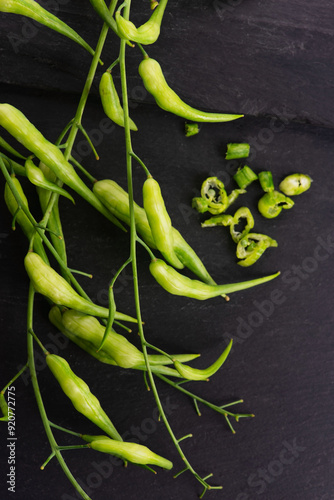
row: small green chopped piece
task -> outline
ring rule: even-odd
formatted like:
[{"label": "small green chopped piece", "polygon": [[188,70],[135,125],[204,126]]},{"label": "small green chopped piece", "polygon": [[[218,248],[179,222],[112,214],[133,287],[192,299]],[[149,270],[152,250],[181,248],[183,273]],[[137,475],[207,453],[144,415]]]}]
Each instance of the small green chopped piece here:
[{"label": "small green chopped piece", "polygon": [[244,167],[238,169],[236,173],[233,177],[233,178],[237,184],[238,184],[239,188],[244,189],[253,182],[253,181],[258,179],[258,177],[249,166],[245,165]]},{"label": "small green chopped piece", "polygon": [[274,185],[272,173],[269,171],[262,171],[258,174],[258,178],[263,191],[268,192],[270,192],[274,191]]},{"label": "small green chopped piece", "polygon": [[248,267],[254,264],[261,256],[267,248],[272,247],[278,247],[277,241],[273,239],[266,235],[255,233],[249,233],[239,241],[237,247],[236,254],[239,259],[238,264],[243,267]]},{"label": "small green chopped piece", "polygon": [[227,151],[225,157],[226,160],[241,158],[246,158],[249,156],[250,146],[248,143],[231,143],[227,144]]},{"label": "small green chopped piece", "polygon": [[228,226],[232,224],[233,224],[233,216],[228,214],[220,214],[222,215],[217,215],[208,219],[202,223],[201,222],[201,227],[207,227],[224,226]]},{"label": "small green chopped piece", "polygon": [[199,133],[199,127],[197,123],[190,123],[186,122],[185,125],[185,133],[186,137],[189,137],[195,135]]},{"label": "small green chopped piece", "polygon": [[240,194],[245,194],[246,192],[246,190],[244,189],[234,189],[228,196],[228,206],[229,206],[238,198]]},{"label": "small green chopped piece", "polygon": [[269,218],[273,218],[277,216],[281,213],[282,209],[289,209],[293,207],[294,203],[291,199],[284,195],[284,194],[274,190],[270,192],[265,193],[261,198],[258,203],[258,210],[264,217]]}]

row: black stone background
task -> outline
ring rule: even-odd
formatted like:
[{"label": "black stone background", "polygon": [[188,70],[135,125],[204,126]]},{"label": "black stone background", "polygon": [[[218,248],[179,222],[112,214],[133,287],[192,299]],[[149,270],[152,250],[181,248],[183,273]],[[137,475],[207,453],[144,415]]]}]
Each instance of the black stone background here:
[{"label": "black stone background", "polygon": [[[133,137],[134,148],[160,183],[173,223],[198,253],[218,283],[251,279],[280,270],[281,276],[269,284],[232,295],[229,304],[218,298],[203,302],[168,295],[153,280],[148,271],[148,257],[144,250],[138,249],[141,301],[147,339],[170,352],[200,352],[203,356],[193,365],[205,367],[221,353],[229,337],[235,337],[235,348],[223,368],[208,383],[188,384],[194,391],[218,405],[243,398],[239,411],[254,412],[256,417],[235,423],[237,433],[233,436],[221,416],[202,406],[202,417],[198,417],[190,400],[157,381],[161,398],[170,410],[170,422],[178,438],[190,432],[194,437],[183,442],[184,451],[200,475],[213,473],[212,484],[223,484],[223,490],[206,493],[207,498],[227,500],[330,500],[334,499],[333,464],[332,334],[333,320],[333,169],[334,145],[333,2],[325,1],[224,0],[210,2],[170,0],[159,41],[147,51],[160,61],[170,84],[186,101],[199,108],[244,113],[245,119],[225,124],[203,124],[197,137],[185,138],[183,120],[158,109],[142,87],[137,71],[141,55],[137,49],[127,50],[131,115],[140,129]],[[64,37],[12,15],[0,14],[0,100],[18,106],[49,140],[55,140],[62,127],[73,117],[91,57]],[[227,142],[250,142],[251,148],[250,166],[256,171],[271,170],[277,186],[283,177],[296,171],[309,174],[314,180],[310,191],[295,199],[295,207],[271,221],[262,218],[255,207],[262,191],[255,183],[231,210],[247,203],[254,213],[256,230],[278,239],[278,249],[269,249],[257,264],[245,270],[238,266],[229,233],[223,228],[201,229],[200,222],[205,218],[190,209],[191,200],[207,175],[218,175],[231,190],[236,163],[223,160]],[[66,357],[77,374],[84,377],[121,433],[133,435],[140,428],[142,444],[173,460],[175,473],[184,467],[162,424],[152,424],[156,408],[151,393],[146,392],[141,374],[99,364],[73,345],[59,346],[58,353]],[[8,457],[6,424],[1,424],[1,457],[0,498],[66,500],[78,497],[54,460],[42,471],[38,469],[50,453],[48,445],[28,378],[16,381],[16,494],[7,492]],[[195,499],[202,489],[188,472],[174,480],[171,472],[160,471],[155,475],[136,467],[111,466],[110,458],[92,451],[80,450],[64,454],[69,466],[94,500],[119,499]],[[71,266],[93,273],[94,279],[79,278],[93,299],[105,306],[105,291],[112,274],[128,255],[128,238],[76,196],[76,207],[63,198],[60,206]],[[25,318],[28,283],[22,263],[28,244],[18,229],[13,234],[7,209],[1,198],[0,254],[1,258],[1,387],[9,380],[26,358]],[[85,166],[98,178],[112,177],[126,187],[122,128],[100,133],[105,121],[98,94],[100,67],[84,117],[84,126],[91,132],[101,158],[98,164],[85,148],[80,135],[75,149]],[[93,425],[76,413],[47,370],[40,354],[37,358],[41,391],[50,420],[79,432],[97,433]],[[94,46],[101,25],[89,2],[62,1],[48,5]],[[36,299],[35,332],[51,350],[58,332],[47,322],[48,306],[42,297]],[[131,282],[125,275],[115,296],[119,310],[134,313]],[[146,1],[133,1],[132,20],[138,24],[147,19]],[[102,57],[108,64],[117,56],[117,41],[111,35]],[[141,203],[141,187],[145,177],[140,167],[134,164],[135,198]],[[32,211],[38,217],[39,212],[33,189],[24,183]],[[75,440],[55,431],[60,444],[71,444]],[[139,344],[134,332],[129,338]]]}]

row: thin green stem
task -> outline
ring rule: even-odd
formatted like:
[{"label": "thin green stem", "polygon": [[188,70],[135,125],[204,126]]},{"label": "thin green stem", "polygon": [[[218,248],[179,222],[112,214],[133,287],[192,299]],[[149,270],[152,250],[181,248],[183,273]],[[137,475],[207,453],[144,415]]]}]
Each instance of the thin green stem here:
[{"label": "thin green stem", "polygon": [[237,419],[244,417],[254,417],[254,414],[235,414],[225,410],[225,406],[226,407],[242,402],[242,399],[235,402],[227,404],[228,405],[218,406],[213,404],[203,398],[200,397],[188,390],[183,388],[180,383],[176,383],[168,378],[161,374],[157,374],[158,377],[165,382],[181,392],[185,394],[194,400],[202,403],[215,411],[216,411],[224,416],[229,416]]},{"label": "thin green stem", "polygon": [[97,180],[97,179],[88,172],[75,158],[71,155],[69,159],[83,174],[87,177],[92,184],[93,184],[98,181]]},{"label": "thin green stem", "polygon": [[82,133],[86,139],[88,143],[91,148],[92,152],[93,152],[96,159],[97,160],[99,160],[99,156],[88,134],[85,129],[80,122],[77,125],[78,128]]},{"label": "thin green stem", "polygon": [[75,432],[60,426],[54,423],[49,420],[49,423],[51,427],[55,428],[64,432],[75,436],[80,437],[83,435]]},{"label": "thin green stem", "polygon": [[119,58],[117,58],[107,69],[106,71],[111,72],[114,67],[119,64]]},{"label": "thin green stem", "polygon": [[151,176],[149,169],[147,167],[143,161],[132,151],[130,154],[140,165],[144,170],[147,176]]},{"label": "thin green stem", "polygon": [[146,347],[151,348],[153,350],[154,350],[167,357],[172,361],[173,361],[173,359],[168,353],[157,347],[145,341],[145,343]]},{"label": "thin green stem", "polygon": [[37,336],[32,328],[29,328],[28,330],[28,334],[32,335],[34,339],[41,349],[45,355],[49,354],[49,353]]},{"label": "thin green stem", "polygon": [[[207,489],[209,486],[198,474],[193,468],[185,456],[173,431],[170,425],[161,403],[150,365],[148,356],[141,315],[137,266],[136,251],[137,236],[134,209],[133,185],[132,174],[132,149],[129,116],[128,98],[126,73],[125,54],[126,44],[125,40],[121,40],[119,57],[123,103],[126,155],[126,163],[129,199],[130,213],[130,256],[132,260],[132,267],[135,305],[138,323],[138,327],[149,383],[162,419],[175,447],[189,470],[200,483]],[[131,1],[127,0],[123,14],[125,19],[129,19]]]},{"label": "thin green stem", "polygon": [[157,259],[156,258],[149,246],[143,241],[140,237],[136,236],[136,240],[146,249],[150,256],[151,260]]},{"label": "thin green stem", "polygon": [[53,434],[49,423],[44,405],[39,387],[35,365],[34,355],[33,336],[29,333],[33,326],[34,293],[33,285],[30,285],[28,297],[27,316],[27,329],[28,333],[27,338],[28,364],[30,372],[32,384],[36,401],[44,428],[51,447],[52,452],[57,459],[61,467],[68,479],[84,500],[92,500],[77,482],[72,474],[63,458]]}]

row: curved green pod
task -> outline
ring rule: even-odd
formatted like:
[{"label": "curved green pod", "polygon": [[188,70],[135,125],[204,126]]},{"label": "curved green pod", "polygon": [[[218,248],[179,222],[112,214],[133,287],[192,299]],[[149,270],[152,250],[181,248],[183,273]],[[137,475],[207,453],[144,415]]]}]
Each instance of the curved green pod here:
[{"label": "curved green pod", "polygon": [[89,446],[94,450],[114,455],[122,458],[126,461],[143,465],[155,465],[170,470],[173,466],[172,462],[153,452],[147,447],[137,443],[116,441],[107,438],[103,439],[100,435],[97,440],[90,442]]},{"label": "curved green pod", "polygon": [[[113,81],[112,75],[108,70],[102,75],[99,86],[99,91],[101,99],[102,104],[104,111],[108,118],[118,125],[124,128],[124,111],[121,105],[119,97]],[[138,129],[136,125],[130,117],[129,120],[130,130],[137,131]]]},{"label": "curved green pod", "polygon": [[47,354],[46,358],[46,362],[49,368],[59,383],[63,391],[70,400],[77,411],[82,414],[105,432],[115,440],[122,441],[122,438],[109,418],[102,408],[99,401],[91,391],[89,387],[84,380],[77,376],[72,370],[68,362],[63,358],[57,355],[51,354]]},{"label": "curved green pod", "polygon": [[14,138],[22,144],[30,151],[41,161],[51,169],[60,180],[74,190],[113,223],[125,231],[123,226],[104,206],[78,175],[73,167],[65,158],[59,148],[47,140],[35,126],[28,120],[24,114],[12,105],[5,103],[0,103],[0,125],[4,127]]},{"label": "curved green pod", "polygon": [[[71,309],[66,311],[62,314],[58,306],[53,306],[50,311],[49,316],[50,321],[68,338],[97,359],[102,362],[113,365],[117,365],[123,368],[130,368],[146,370],[145,361],[143,353],[127,340],[124,336],[120,335],[113,331],[107,337],[103,347],[99,350],[105,329],[95,317]],[[181,362],[191,361],[200,355],[194,354],[171,355],[171,359],[163,355],[153,355],[149,354],[148,358],[152,371],[162,373],[161,370],[164,366],[173,363],[172,359],[176,359]],[[167,375],[178,376],[178,372],[167,371]]]},{"label": "curved green pod", "polygon": [[[113,214],[128,225],[130,225],[129,197],[127,192],[113,180],[105,179],[95,183],[93,187],[93,191],[102,202],[108,209]],[[172,227],[172,231],[174,244],[174,250],[179,260],[199,278],[206,283],[211,284],[216,284],[210,275],[199,257],[190,245],[189,245],[176,228]],[[134,202],[134,212],[137,231],[150,248],[157,249],[146,215],[145,210]]]},{"label": "curved green pod", "polygon": [[27,176],[30,182],[36,186],[44,189],[50,191],[54,192],[65,197],[71,201],[75,204],[73,197],[64,189],[60,187],[56,184],[46,178],[42,170],[34,164],[31,158],[28,158],[25,163],[26,173],[27,171]]},{"label": "curved green pod", "polygon": [[160,64],[152,58],[146,57],[140,63],[138,70],[146,89],[155,99],[158,106],[165,110],[183,118],[197,122],[224,122],[234,120],[242,117],[244,115],[236,114],[231,114],[211,113],[198,110],[185,103],[168,85],[163,74]]},{"label": "curved green pod", "polygon": [[17,14],[30,18],[51,29],[67,37],[80,45],[92,55],[94,55],[94,51],[76,31],[71,28],[57,17],[46,10],[37,2],[33,0],[0,0],[0,10],[1,12]]},{"label": "curved green pod", "polygon": [[215,362],[206,369],[199,369],[195,368],[185,365],[180,362],[176,360],[174,363],[175,368],[180,374],[184,378],[188,380],[192,380],[196,381],[203,380],[207,380],[217,372],[224,363],[228,356],[231,350],[232,346],[233,340],[231,339],[228,345],[223,352]]},{"label": "curved green pod", "polygon": [[[25,268],[33,286],[36,292],[45,296],[58,305],[62,305],[89,314],[95,315],[104,318],[108,318],[109,313],[109,309],[96,305],[78,294],[67,281],[48,265],[34,252],[28,252],[24,260]],[[122,321],[137,322],[135,318],[116,311],[115,318]]]},{"label": "curved green pod", "polygon": [[147,22],[137,28],[135,24],[121,16],[120,10],[116,11],[115,17],[119,34],[122,38],[145,45],[152,44],[158,39],[160,32],[161,24],[168,0],[160,0],[160,1]]},{"label": "curved green pod", "polygon": [[143,188],[143,202],[144,208],[151,230],[153,238],[158,249],[168,262],[175,267],[181,270],[184,266],[177,257],[174,250],[174,243],[171,219],[170,218],[168,213],[162,196],[160,187],[157,181],[151,177],[148,177],[144,183]]},{"label": "curved green pod", "polygon": [[219,285],[208,285],[197,280],[193,280],[183,275],[182,275],[173,268],[160,259],[151,260],[150,267],[150,271],[152,275],[161,286],[168,292],[174,295],[183,296],[200,300],[206,300],[223,294],[227,294],[253,287],[271,280],[275,278],[280,274],[279,272],[265,277],[238,283]]}]

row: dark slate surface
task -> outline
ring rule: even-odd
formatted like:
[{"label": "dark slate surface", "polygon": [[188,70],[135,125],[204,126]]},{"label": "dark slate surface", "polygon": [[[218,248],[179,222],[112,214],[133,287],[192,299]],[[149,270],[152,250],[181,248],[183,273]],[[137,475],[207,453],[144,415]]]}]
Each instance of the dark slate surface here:
[{"label": "dark slate surface", "polygon": [[[167,10],[161,37],[157,44],[149,49],[149,54],[159,59],[173,87],[191,102],[204,108],[240,112],[255,116],[284,114],[288,112],[293,119],[329,126],[333,125],[334,79],[333,60],[334,54],[333,29],[334,5],[328,0],[322,2],[297,0],[293,2],[269,0],[215,0],[207,3],[196,0],[192,2],[170,0]],[[7,14],[1,16],[0,52],[1,82],[28,87],[77,93],[81,91],[81,80],[90,57],[82,50],[76,51],[72,45],[59,35],[54,35],[47,29],[17,16]],[[52,12],[58,12],[62,19],[75,29],[93,46],[96,42],[99,30],[98,18],[88,2],[73,2],[63,0],[54,4]],[[133,20],[138,23],[146,19],[147,14],[145,0],[133,2]],[[133,64],[130,80],[133,88],[141,84],[135,67],[139,64],[139,52],[135,49],[131,56]],[[116,57],[115,44],[110,42],[106,51],[109,57]]]},{"label": "dark slate surface", "polygon": [[[170,81],[183,96],[211,110],[217,106],[234,112],[243,103],[246,114],[279,115],[281,119],[248,116],[234,123],[201,126],[200,135],[187,139],[183,132],[183,121],[154,107],[136,77],[137,53],[129,53],[131,113],[140,130],[133,138],[135,151],[147,164],[160,183],[173,223],[194,247],[218,282],[246,280],[281,270],[281,278],[260,287],[232,295],[229,304],[219,298],[201,302],[169,296],[154,283],[148,271],[148,257],[142,249],[138,254],[143,313],[148,340],[171,352],[202,352],[196,366],[205,367],[217,357],[230,337],[236,345],[224,367],[207,383],[189,385],[195,392],[218,404],[244,398],[240,411],[254,412],[257,418],[241,420],[233,436],[220,416],[201,406],[202,416],[198,417],[190,401],[159,382],[158,386],[177,438],[191,432],[194,438],[184,441],[184,449],[194,468],[202,475],[213,473],[212,484],[223,484],[224,490],[206,493],[208,498],[235,500],[333,500],[334,492],[332,468],[333,448],[333,356],[333,185],[334,130],[300,122],[309,121],[331,125],[331,100],[330,34],[332,29],[329,3],[266,2],[228,2],[205,5],[171,1],[161,42],[151,53],[165,61]],[[254,184],[235,207],[245,204],[254,212],[256,230],[278,239],[278,249],[269,249],[257,264],[246,270],[236,265],[234,247],[226,229],[200,229],[201,217],[190,209],[191,199],[207,175],[218,175],[231,190],[236,163],[223,160],[227,141],[247,141],[252,144],[250,164],[254,170],[272,169],[276,186],[284,176],[297,170],[310,174],[313,179],[312,190],[295,199],[295,207],[271,221],[263,219],[255,209],[261,190]],[[51,141],[74,114],[89,58],[79,51],[69,50],[67,41],[51,44],[56,37],[41,31],[14,56],[9,53],[5,32],[1,31],[2,71],[1,99],[19,107]],[[182,468],[182,462],[173,448],[162,424],[156,423],[153,396],[145,391],[141,374],[99,365],[74,346],[66,343],[48,323],[46,302],[38,297],[35,321],[36,332],[45,344],[67,358],[78,375],[86,379],[119,430],[173,460],[175,472]],[[193,499],[201,492],[199,485],[188,473],[173,481],[171,473],[161,471],[156,475],[130,465],[126,471],[117,462],[88,450],[66,453],[69,466],[94,500],[118,499]],[[95,275],[93,280],[79,279],[93,299],[105,306],[107,282],[128,254],[128,238],[76,197],[76,206],[62,199],[62,215],[70,263]],[[55,460],[42,472],[38,469],[50,453],[28,378],[16,382],[17,480],[15,498],[19,500],[42,499],[69,500],[77,497]],[[28,283],[22,263],[28,245],[20,231],[12,232],[5,204],[1,199],[0,240],[1,276],[1,387],[14,373],[26,357],[25,317]],[[83,122],[95,140],[101,159],[98,165],[79,137],[74,151],[97,178],[112,177],[125,187],[123,131],[117,128],[103,134],[104,116],[97,96],[91,97]],[[75,412],[45,368],[43,357],[36,356],[41,391],[51,421],[80,432],[96,432],[92,425]],[[87,17],[96,20],[87,3],[62,2],[63,17],[94,43],[99,26],[87,27]],[[131,282],[126,273],[116,290],[118,308],[131,314],[134,310]],[[0,499],[12,498],[6,487],[8,469],[5,424],[1,426],[1,456]],[[144,178],[141,168],[134,166],[135,196],[141,203],[141,188]],[[305,82],[299,90],[277,78],[281,73],[287,81]],[[239,52],[230,49],[238,27]],[[73,440],[57,432],[60,444],[72,444]],[[314,48],[310,52],[299,47],[301,40]],[[16,20],[10,20],[10,31],[19,30]],[[38,206],[32,198],[31,209],[38,218]],[[33,196],[33,190],[25,183],[26,192]],[[317,60],[320,73],[312,71]]]}]

